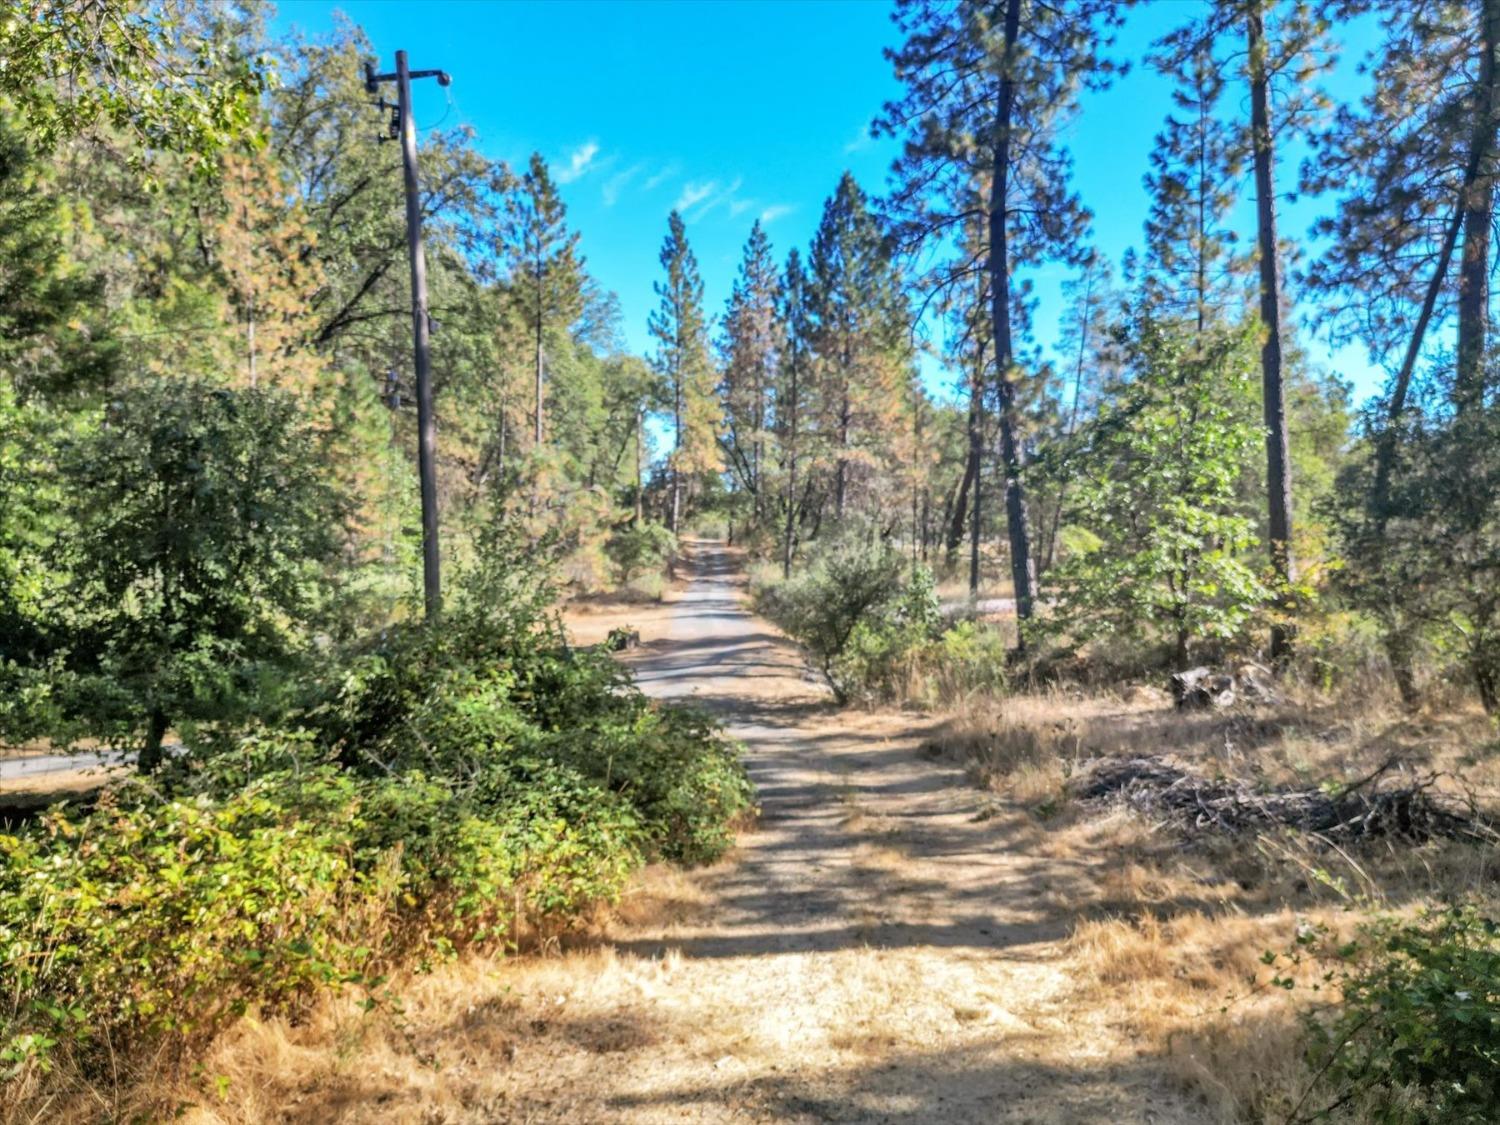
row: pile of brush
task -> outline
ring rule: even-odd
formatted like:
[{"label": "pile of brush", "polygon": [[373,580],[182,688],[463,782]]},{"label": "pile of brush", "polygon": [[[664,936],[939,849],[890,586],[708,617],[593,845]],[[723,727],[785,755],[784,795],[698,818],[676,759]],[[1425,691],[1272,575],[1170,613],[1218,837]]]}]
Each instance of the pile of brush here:
[{"label": "pile of brush", "polygon": [[1495,843],[1500,837],[1478,809],[1473,797],[1439,786],[1445,775],[1433,773],[1417,777],[1391,760],[1366,777],[1353,783],[1312,788],[1276,788],[1244,779],[1202,776],[1160,756],[1098,760],[1070,783],[1070,793],[1078,799],[1101,802],[1119,801],[1138,811],[1188,833],[1207,831],[1238,833],[1288,828],[1316,834],[1330,840],[1351,841],[1388,837],[1420,842],[1436,838],[1467,838]]}]

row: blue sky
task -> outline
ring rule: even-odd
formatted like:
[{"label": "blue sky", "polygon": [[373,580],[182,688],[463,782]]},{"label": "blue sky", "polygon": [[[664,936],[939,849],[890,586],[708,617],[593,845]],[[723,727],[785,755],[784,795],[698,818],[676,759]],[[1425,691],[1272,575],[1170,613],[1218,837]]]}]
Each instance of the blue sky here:
[{"label": "blue sky", "polygon": [[[667,213],[681,208],[703,272],[709,314],[721,313],[750,224],[761,217],[779,255],[809,242],[824,201],[846,168],[873,194],[883,190],[896,145],[869,137],[869,122],[898,90],[881,50],[896,40],[884,0],[656,0],[640,3],[563,0],[506,3],[283,0],[276,23],[316,33],[329,29],[338,10],[363,27],[389,70],[395,49],[406,48],[414,68],[442,67],[454,76],[451,88],[418,82],[417,119],[420,126],[469,124],[485,154],[520,166],[534,149],[553,165],[593,276],[619,295],[631,350],[650,351],[646,325]],[[1111,91],[1087,96],[1067,135],[1076,162],[1075,186],[1094,213],[1094,243],[1115,262],[1127,247],[1139,244],[1149,200],[1142,183],[1153,138],[1170,106],[1170,83],[1139,63]],[[1117,53],[1138,60],[1152,39],[1198,8],[1191,0],[1153,0],[1130,13]],[[1357,346],[1337,352],[1303,335],[1314,361],[1353,380],[1359,398],[1378,388],[1381,378]],[[1350,30],[1343,60],[1328,82],[1338,98],[1354,98],[1363,88],[1353,65],[1375,32],[1368,20]],[[1035,321],[1037,339],[1046,347],[1056,332],[1064,270],[1046,269],[1034,275],[1041,303]],[[1301,240],[1323,204],[1305,199],[1285,203],[1282,236]],[[1279,169],[1283,192],[1293,187],[1302,146],[1293,141]],[[934,392],[945,393],[953,380],[931,365],[925,375]]]}]

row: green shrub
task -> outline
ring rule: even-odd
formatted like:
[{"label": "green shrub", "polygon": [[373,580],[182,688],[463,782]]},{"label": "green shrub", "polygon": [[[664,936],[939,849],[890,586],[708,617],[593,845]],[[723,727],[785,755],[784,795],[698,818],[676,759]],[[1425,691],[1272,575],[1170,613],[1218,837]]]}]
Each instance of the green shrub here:
[{"label": "green shrub", "polygon": [[667,527],[659,523],[645,521],[638,524],[633,522],[613,530],[605,546],[605,551],[616,569],[617,584],[626,584],[636,577],[651,571],[661,570],[676,552],[676,540]]},{"label": "green shrub", "polygon": [[857,696],[869,699],[886,698],[899,694],[915,650],[933,636],[939,625],[938,604],[932,577],[923,567],[914,569],[901,553],[883,543],[842,542],[833,546],[800,575],[761,591],[756,606],[808,650],[841,703]]},{"label": "green shrub", "polygon": [[1408,921],[1382,919],[1363,926],[1357,940],[1337,951],[1339,967],[1324,978],[1342,994],[1342,1004],[1331,1014],[1314,1012],[1306,1016],[1310,1064],[1319,1079],[1309,1091],[1300,1120],[1336,1120],[1353,1113],[1361,1120],[1397,1125],[1479,1125],[1500,1120],[1500,926],[1472,906],[1455,906]]},{"label": "green shrub", "polygon": [[34,832],[0,837],[0,959],[4,963],[0,1045],[12,1067],[62,1041],[86,1058],[91,1048],[128,1049],[143,1037],[185,1044],[209,1035],[253,1004],[270,1011],[292,1009],[321,985],[356,982],[369,986],[406,957],[441,955],[465,944],[507,939],[523,921],[566,921],[596,901],[613,899],[642,859],[640,825],[631,805],[563,765],[523,761],[456,783],[409,771],[372,779],[326,764],[263,774],[240,786],[232,773],[197,777],[198,791],[164,800],[140,790],[79,819],[53,811]]},{"label": "green shrub", "polygon": [[730,846],[734,821],[752,807],[752,791],[734,746],[703,716],[652,704],[606,656],[569,651],[539,597],[494,575],[457,595],[438,628],[396,626],[334,669],[293,714],[300,728],[197,743],[145,781],[124,787],[87,816],[51,813],[38,825],[0,841],[0,1080],[39,1068],[60,1045],[86,1068],[145,1043],[188,1046],[249,1007],[292,1010],[323,986],[352,983],[370,987],[396,965],[444,956],[465,945],[510,943],[524,924],[561,927],[618,894],[628,876],[650,857],[705,863]]},{"label": "green shrub", "polygon": [[929,702],[951,702],[975,695],[1000,695],[1006,691],[1009,647],[1006,637],[999,629],[971,621],[961,621],[945,631],[922,652],[921,661],[925,693]]}]

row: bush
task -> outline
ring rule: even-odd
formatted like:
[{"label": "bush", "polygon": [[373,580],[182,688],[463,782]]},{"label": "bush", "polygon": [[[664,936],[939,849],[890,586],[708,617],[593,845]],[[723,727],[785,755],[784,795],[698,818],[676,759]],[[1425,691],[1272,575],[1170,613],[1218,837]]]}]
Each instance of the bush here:
[{"label": "bush", "polygon": [[676,539],[663,524],[646,521],[638,524],[633,522],[615,529],[611,534],[605,546],[606,553],[616,568],[616,582],[623,585],[648,572],[661,570],[676,552]]},{"label": "bush", "polygon": [[884,543],[844,543],[835,545],[798,576],[760,592],[757,607],[809,651],[841,704],[858,695],[868,699],[889,699],[901,693],[914,653],[934,635],[939,625],[938,603],[931,574],[920,566],[909,572],[910,562]]},{"label": "bush", "polygon": [[[115,747],[138,747],[142,770],[156,768],[167,728],[184,723],[237,723],[272,709],[292,672],[308,660],[317,626],[326,623],[334,584],[330,574],[344,541],[345,500],[329,485],[316,435],[293,397],[275,391],[227,388],[201,381],[154,380],[118,394],[96,426],[58,443],[56,480],[62,520],[45,556],[59,571],[54,592],[29,608],[47,642],[5,677],[16,690],[33,694],[57,737],[94,736]],[[28,715],[0,712],[0,720],[28,735]]]},{"label": "bush", "polygon": [[95,1049],[128,1050],[146,1038],[183,1046],[209,1036],[251,1005],[282,1012],[302,1003],[317,986],[355,982],[371,988],[401,959],[509,937],[524,920],[568,919],[593,902],[614,897],[641,859],[639,826],[630,805],[564,767],[535,763],[488,772],[462,786],[413,771],[366,779],[327,764],[267,773],[218,796],[224,776],[164,801],[138,790],[78,820],[50,812],[36,833],[0,837],[0,945],[9,1010],[0,1010],[0,1060],[11,1069],[45,1063],[48,1050],[62,1041],[84,1062]]},{"label": "bush", "polygon": [[630,874],[651,857],[705,863],[730,846],[734,821],[752,807],[752,790],[734,747],[705,717],[650,703],[611,660],[568,650],[537,586],[516,580],[516,558],[501,551],[460,590],[438,628],[396,626],[342,663],[291,714],[295,728],[196,745],[145,781],[127,785],[86,816],[52,812],[38,825],[0,840],[0,1081],[36,1073],[60,1047],[86,1069],[145,1043],[189,1046],[253,1004],[268,1010],[296,1009],[319,987],[352,983],[369,988],[402,962],[445,956],[466,945],[513,942],[524,923],[563,927],[597,902],[614,899]]},{"label": "bush", "polygon": [[1461,905],[1425,914],[1413,921],[1379,920],[1363,926],[1357,940],[1337,951],[1338,968],[1324,978],[1340,990],[1344,1002],[1331,1016],[1315,1012],[1308,1015],[1309,1063],[1319,1078],[1303,1101],[1314,1109],[1297,1120],[1335,1120],[1353,1113],[1361,1120],[1398,1125],[1479,1125],[1500,1120],[1500,927],[1474,907]]},{"label": "bush", "polygon": [[970,621],[962,621],[947,630],[922,653],[925,692],[931,702],[950,702],[976,695],[1000,695],[1006,691],[1009,650],[1007,639],[999,629]]}]

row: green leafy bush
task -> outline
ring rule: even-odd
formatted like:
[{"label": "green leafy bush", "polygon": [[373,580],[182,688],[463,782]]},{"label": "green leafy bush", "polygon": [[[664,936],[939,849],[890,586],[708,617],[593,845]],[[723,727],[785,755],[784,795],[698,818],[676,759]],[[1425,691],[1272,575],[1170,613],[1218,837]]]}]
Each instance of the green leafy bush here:
[{"label": "green leafy bush", "polygon": [[756,606],[805,647],[812,656],[841,703],[854,697],[889,698],[896,694],[915,651],[935,634],[941,621],[932,577],[924,568],[914,568],[900,552],[883,543],[848,541],[834,545],[798,576],[760,591]]},{"label": "green leafy bush", "polygon": [[1500,926],[1471,905],[1427,913],[1413,921],[1381,919],[1363,926],[1357,940],[1337,950],[1338,967],[1324,978],[1342,994],[1342,1003],[1331,1015],[1313,1012],[1306,1016],[1310,1064],[1319,1077],[1303,1102],[1312,1109],[1299,1120],[1337,1120],[1353,1114],[1360,1120],[1397,1125],[1479,1125],[1500,1120]]},{"label": "green leafy bush", "polygon": [[1145,306],[1138,308],[1121,340],[1128,376],[1111,388],[1110,402],[1072,438],[1080,471],[1071,499],[1071,550],[1048,575],[1053,611],[1032,627],[1075,644],[1120,638],[1158,650],[1175,669],[1187,666],[1199,648],[1230,643],[1241,636],[1272,595],[1251,560],[1256,528],[1240,493],[1243,471],[1260,433],[1252,407],[1255,336],[1249,326],[1193,334],[1162,322]]},{"label": "green leafy bush", "polygon": [[974,695],[1001,695],[1007,690],[1009,650],[1007,639],[999,629],[972,621],[959,621],[922,650],[921,661],[924,692],[930,702],[950,702]]},{"label": "green leafy bush", "polygon": [[[563,766],[534,762],[493,769],[461,784],[409,771],[372,779],[326,764],[260,774],[241,786],[232,771],[198,777],[195,788],[166,799],[135,789],[81,819],[50,812],[36,832],[0,838],[0,956],[5,964],[0,1046],[12,1068],[45,1058],[45,1049],[64,1041],[83,1059],[94,1049],[128,1050],[144,1037],[183,1045],[207,1036],[253,1004],[270,1011],[294,1008],[320,985],[356,982],[369,986],[404,957],[445,953],[468,943],[506,939],[525,921],[566,920],[593,902],[614,897],[641,860],[639,824],[631,805]],[[261,755],[294,759],[296,746],[260,747]]]},{"label": "green leafy bush", "polygon": [[[233,389],[206,382],[156,379],[117,394],[96,424],[56,441],[53,480],[60,523],[45,552],[53,589],[26,607],[32,628],[45,639],[6,673],[7,694],[31,697],[54,737],[94,736],[114,746],[139,749],[142,770],[156,768],[167,728],[187,723],[234,724],[273,709],[285,684],[310,655],[315,627],[324,622],[333,586],[328,573],[344,542],[345,501],[328,482],[317,438],[294,397],[271,390]],[[37,710],[0,710],[10,734],[35,734]]]},{"label": "green leafy bush", "polygon": [[605,545],[605,551],[616,569],[616,581],[622,585],[645,573],[661,570],[676,551],[676,539],[665,525],[649,521],[629,523],[614,530]]},{"label": "green leafy bush", "polygon": [[87,816],[52,812],[38,825],[0,841],[0,1076],[35,1072],[61,1046],[85,1067],[146,1042],[189,1045],[252,1005],[273,1011],[295,1008],[322,986],[352,983],[370,987],[401,963],[444,956],[468,944],[512,942],[523,925],[563,926],[619,892],[628,876],[650,857],[704,863],[730,845],[734,821],[752,807],[752,790],[734,747],[706,717],[650,703],[607,657],[569,650],[535,586],[506,576],[511,560],[472,576],[437,627],[395,626],[335,667],[291,716],[298,727],[197,744],[144,781],[128,785]]}]

